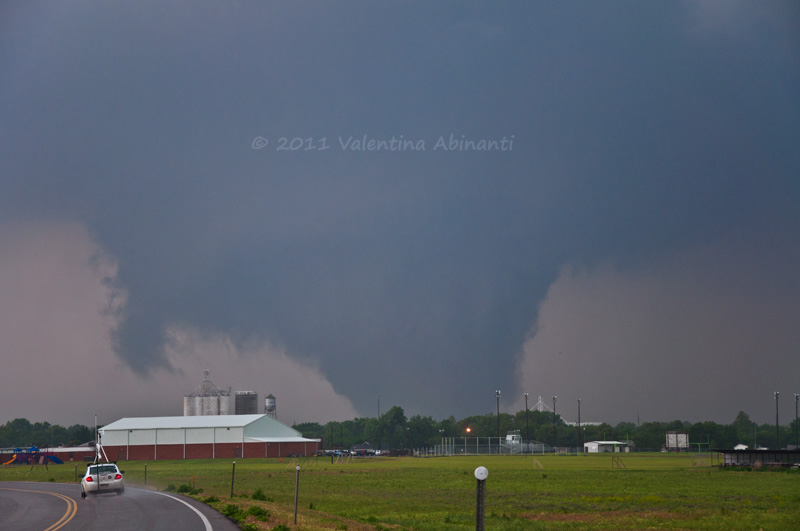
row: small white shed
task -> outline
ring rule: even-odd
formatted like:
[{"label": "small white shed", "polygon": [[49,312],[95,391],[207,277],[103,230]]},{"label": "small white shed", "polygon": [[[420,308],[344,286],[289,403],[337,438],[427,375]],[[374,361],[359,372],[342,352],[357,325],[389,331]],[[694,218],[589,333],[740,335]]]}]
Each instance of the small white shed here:
[{"label": "small white shed", "polygon": [[587,453],[610,453],[629,452],[630,450],[629,443],[617,441],[592,441],[584,443],[584,451]]}]

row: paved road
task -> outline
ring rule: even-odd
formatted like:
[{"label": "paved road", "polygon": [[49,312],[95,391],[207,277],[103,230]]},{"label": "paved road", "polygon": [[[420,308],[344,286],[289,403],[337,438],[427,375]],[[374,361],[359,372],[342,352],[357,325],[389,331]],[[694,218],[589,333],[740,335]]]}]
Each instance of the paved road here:
[{"label": "paved road", "polygon": [[135,488],[127,486],[123,495],[103,494],[81,499],[79,484],[71,484],[22,482],[0,482],[0,530],[29,531],[66,531],[89,530],[138,531],[238,531],[238,527],[217,512],[205,505],[183,496]]}]

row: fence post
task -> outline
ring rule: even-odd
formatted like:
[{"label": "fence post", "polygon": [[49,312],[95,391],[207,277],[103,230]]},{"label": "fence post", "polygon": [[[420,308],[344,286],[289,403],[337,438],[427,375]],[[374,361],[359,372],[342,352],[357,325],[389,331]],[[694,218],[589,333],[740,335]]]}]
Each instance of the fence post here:
[{"label": "fence post", "polygon": [[147,463],[145,463],[144,466],[144,484],[147,485]]},{"label": "fence post", "polygon": [[297,512],[298,504],[299,482],[299,475],[300,467],[298,464],[296,467],[296,483],[295,487],[294,508],[294,525],[298,524],[297,523]]},{"label": "fence post", "polygon": [[476,531],[485,531],[485,527],[484,523],[485,519],[485,481],[488,476],[488,470],[482,466],[475,469],[474,474],[477,480],[476,513]]},{"label": "fence post", "polygon": [[230,494],[230,498],[232,499],[234,495],[234,489],[235,469],[235,459],[233,462],[232,470],[231,489]]}]

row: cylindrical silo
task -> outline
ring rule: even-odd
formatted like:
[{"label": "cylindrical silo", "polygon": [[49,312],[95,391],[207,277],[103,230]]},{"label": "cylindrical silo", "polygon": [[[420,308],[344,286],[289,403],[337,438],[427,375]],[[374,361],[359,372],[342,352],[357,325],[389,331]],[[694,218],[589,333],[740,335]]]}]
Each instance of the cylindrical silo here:
[{"label": "cylindrical silo", "polygon": [[239,391],[235,393],[235,415],[241,415],[258,414],[258,394],[253,391]]},{"label": "cylindrical silo", "polygon": [[226,390],[222,390],[216,387],[210,380],[209,371],[206,369],[204,379],[191,394],[184,396],[184,416],[197,415],[227,415],[230,409],[229,404],[230,388]]},{"label": "cylindrical silo", "polygon": [[229,396],[230,390],[227,391],[228,394],[223,394],[219,396],[219,400],[218,415],[228,415],[230,411],[229,402]]}]

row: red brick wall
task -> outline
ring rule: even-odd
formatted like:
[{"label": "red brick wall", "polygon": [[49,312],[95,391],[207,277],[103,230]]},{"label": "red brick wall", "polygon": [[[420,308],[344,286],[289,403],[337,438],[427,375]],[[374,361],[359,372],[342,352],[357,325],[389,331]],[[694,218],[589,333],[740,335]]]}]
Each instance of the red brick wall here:
[{"label": "red brick wall", "polygon": [[199,443],[197,444],[188,444],[186,447],[186,459],[211,459],[213,456],[213,443]]},{"label": "red brick wall", "polygon": [[267,443],[267,457],[285,457],[291,455],[311,455],[318,450],[319,443],[312,442],[310,443]]},{"label": "red brick wall", "polygon": [[156,449],[156,460],[173,460],[184,459],[184,444],[159,444]]},{"label": "red brick wall", "polygon": [[266,443],[245,443],[244,453],[244,457],[249,458],[262,458],[266,457]]},{"label": "red brick wall", "polygon": [[[264,443],[254,442],[245,444],[243,450],[241,441],[237,443],[217,443],[189,444],[185,445],[185,459],[198,459],[223,458],[230,459],[243,458],[286,457],[290,455],[312,455],[319,447],[319,443]],[[126,460],[127,449],[127,460],[155,460],[157,454],[157,460],[177,460],[184,459],[184,444],[173,444],[171,445],[158,445],[157,452],[154,445],[104,446],[106,454],[110,460]]]}]

